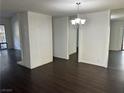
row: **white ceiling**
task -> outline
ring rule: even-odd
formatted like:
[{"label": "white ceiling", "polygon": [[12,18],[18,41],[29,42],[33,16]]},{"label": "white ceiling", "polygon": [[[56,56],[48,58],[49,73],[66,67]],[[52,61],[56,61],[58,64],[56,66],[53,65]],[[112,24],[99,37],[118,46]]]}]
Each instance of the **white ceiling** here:
[{"label": "white ceiling", "polygon": [[124,0],[0,0],[0,9],[1,13],[0,15],[3,14],[5,16],[9,16],[9,14],[10,14],[21,11],[32,11],[39,12],[55,16],[62,15],[72,15],[76,13],[77,8],[75,4],[77,1],[81,1],[82,3],[80,7],[80,12],[83,13],[98,11],[108,9],[117,9],[124,8]]}]

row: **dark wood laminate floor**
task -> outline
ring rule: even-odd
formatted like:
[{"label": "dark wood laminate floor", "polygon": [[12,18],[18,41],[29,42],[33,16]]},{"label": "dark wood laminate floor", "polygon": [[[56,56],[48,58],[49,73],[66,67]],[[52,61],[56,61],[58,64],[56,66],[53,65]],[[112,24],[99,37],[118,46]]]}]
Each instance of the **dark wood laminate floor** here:
[{"label": "dark wood laminate floor", "polygon": [[48,64],[40,67],[33,70],[31,70],[21,67],[16,64],[17,60],[20,60],[20,58],[15,56],[15,52],[11,50],[9,51],[5,51],[7,50],[3,51],[0,51],[0,80],[1,88],[0,88],[3,93],[124,93],[124,71],[114,69],[108,68],[110,69],[105,69],[101,67],[85,64],[81,63],[73,62],[73,59],[68,61],[60,59],[54,59],[54,62]]},{"label": "dark wood laminate floor", "polygon": [[109,65],[108,63],[109,67],[109,68],[117,70],[121,70],[124,71],[124,51],[110,51],[109,58]]}]

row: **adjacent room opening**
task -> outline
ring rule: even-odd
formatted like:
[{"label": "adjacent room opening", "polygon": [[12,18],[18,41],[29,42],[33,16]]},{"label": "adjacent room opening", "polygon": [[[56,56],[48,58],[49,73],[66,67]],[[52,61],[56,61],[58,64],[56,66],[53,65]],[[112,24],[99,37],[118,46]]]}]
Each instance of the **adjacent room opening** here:
[{"label": "adjacent room opening", "polygon": [[78,41],[79,35],[78,37],[79,31],[78,27],[75,26],[70,23],[69,30],[69,49],[68,47],[69,51],[68,49],[69,53],[69,60],[72,62],[76,62],[77,64],[78,60]]},{"label": "adjacent room opening", "polygon": [[[110,31],[111,31],[110,34],[110,41],[109,54],[109,58],[108,67],[113,69],[120,70],[124,71],[124,23],[123,19],[112,19],[111,17],[111,19],[110,28],[111,26]],[[113,10],[112,9],[111,14],[115,14],[113,13],[118,12],[118,10]]]}]

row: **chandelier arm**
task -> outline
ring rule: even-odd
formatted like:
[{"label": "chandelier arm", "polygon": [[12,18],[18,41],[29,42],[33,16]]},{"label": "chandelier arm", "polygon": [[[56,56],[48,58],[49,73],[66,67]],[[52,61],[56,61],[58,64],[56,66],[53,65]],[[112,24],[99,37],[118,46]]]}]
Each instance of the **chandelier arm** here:
[{"label": "chandelier arm", "polygon": [[79,11],[80,13],[79,8],[81,3],[79,2],[76,3],[77,7],[77,19],[76,17],[73,21],[72,19],[71,22],[73,25],[79,26],[81,24],[85,24],[86,20],[85,19],[81,19],[79,15]]}]

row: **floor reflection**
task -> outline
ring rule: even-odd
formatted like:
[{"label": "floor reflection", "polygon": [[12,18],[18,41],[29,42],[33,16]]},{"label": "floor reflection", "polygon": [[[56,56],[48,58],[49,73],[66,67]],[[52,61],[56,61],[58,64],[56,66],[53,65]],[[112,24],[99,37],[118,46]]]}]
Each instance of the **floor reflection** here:
[{"label": "floor reflection", "polygon": [[124,51],[110,51],[109,58],[109,68],[120,70],[124,71]]}]

